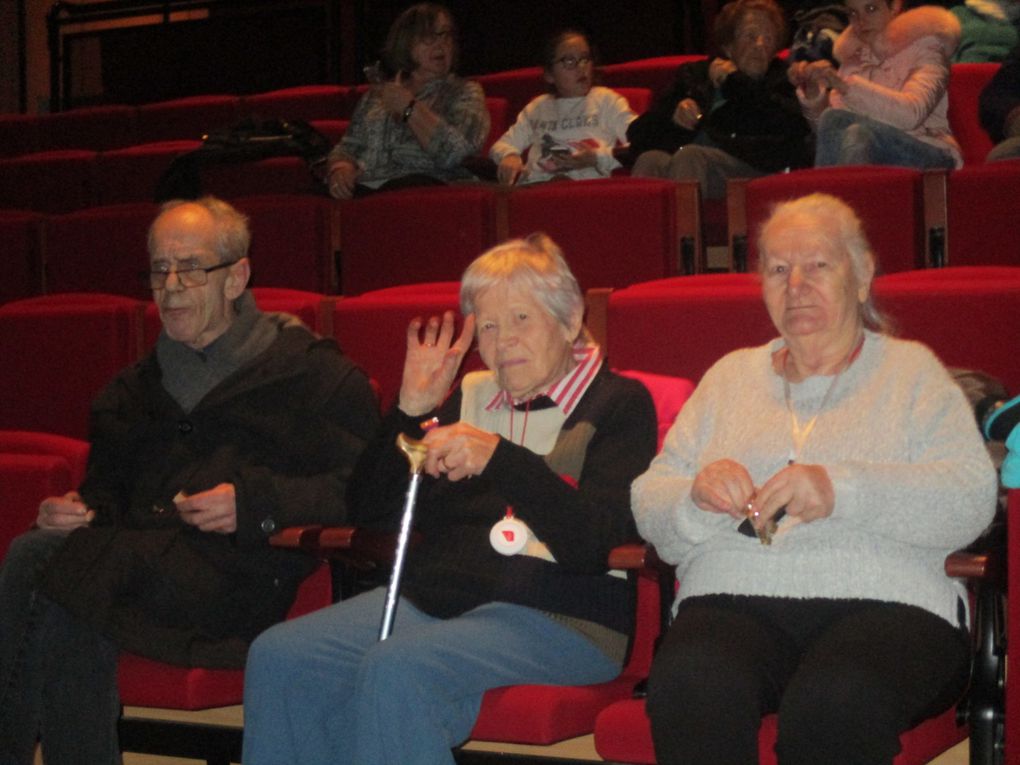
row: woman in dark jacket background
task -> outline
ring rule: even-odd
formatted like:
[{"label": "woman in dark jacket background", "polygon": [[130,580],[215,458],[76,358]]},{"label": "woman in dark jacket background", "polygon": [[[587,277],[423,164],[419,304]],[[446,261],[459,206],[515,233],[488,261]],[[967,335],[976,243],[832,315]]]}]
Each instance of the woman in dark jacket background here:
[{"label": "woman in dark jacket background", "polygon": [[715,21],[715,39],[724,56],[681,65],[672,88],[657,99],[651,110],[634,121],[627,132],[633,154],[637,156],[632,175],[699,181],[704,198],[725,198],[727,178],[735,177],[747,178],[809,165],[812,152],[809,146],[810,127],[802,115],[794,89],[787,79],[787,63],[775,57],[787,36],[784,16],[773,0],[735,0],[725,6]]}]

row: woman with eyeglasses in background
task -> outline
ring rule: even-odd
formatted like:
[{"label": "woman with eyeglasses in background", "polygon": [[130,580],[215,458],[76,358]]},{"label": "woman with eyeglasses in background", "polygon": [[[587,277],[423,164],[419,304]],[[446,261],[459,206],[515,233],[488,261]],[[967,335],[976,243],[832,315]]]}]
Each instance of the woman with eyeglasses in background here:
[{"label": "woman with eyeglasses in background", "polygon": [[329,156],[328,190],[334,198],[347,199],[376,191],[411,186],[441,185],[452,180],[473,178],[461,161],[480,151],[491,126],[482,87],[452,74],[457,58],[456,28],[448,9],[435,3],[420,3],[405,10],[391,26],[383,52],[383,65],[394,74],[392,79],[374,84],[360,100],[345,135]]},{"label": "woman with eyeglasses in background", "polygon": [[490,157],[498,164],[497,174],[499,182],[504,185],[532,183],[557,179],[581,179],[605,177],[620,165],[612,153],[617,144],[626,144],[626,132],[635,115],[624,98],[613,90],[594,85],[594,60],[590,43],[585,33],[568,29],[556,35],[546,43],[543,59],[543,76],[551,91],[532,100],[520,113],[516,121],[490,150]]}]

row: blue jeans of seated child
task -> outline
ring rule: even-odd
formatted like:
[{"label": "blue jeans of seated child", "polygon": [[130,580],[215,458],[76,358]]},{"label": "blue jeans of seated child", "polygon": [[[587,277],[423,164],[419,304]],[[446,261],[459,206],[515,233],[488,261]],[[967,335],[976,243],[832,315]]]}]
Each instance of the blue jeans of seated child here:
[{"label": "blue jeans of seated child", "polygon": [[537,610],[505,603],[490,603],[446,621],[426,615],[407,600],[400,599],[391,636],[384,642],[377,641],[386,590],[380,588],[267,630],[252,644],[245,673],[244,765],[438,765],[454,762],[451,749],[467,739],[479,713],[483,693],[490,688],[517,683],[585,684],[609,681],[621,668],[581,635]]},{"label": "blue jeans of seated child", "polygon": [[831,108],[824,111],[818,123],[815,162],[815,167],[846,165],[881,165],[910,167],[920,169],[952,169],[956,164],[950,153],[938,147],[922,141],[895,127],[860,114],[840,109]]},{"label": "blue jeans of seated child", "polygon": [[36,591],[41,574],[54,551],[64,542],[65,533],[35,529],[14,539],[0,569],[0,765],[31,765],[37,738],[41,738],[43,755],[46,765],[110,765],[121,762],[116,731],[120,708],[116,684],[117,646]]}]

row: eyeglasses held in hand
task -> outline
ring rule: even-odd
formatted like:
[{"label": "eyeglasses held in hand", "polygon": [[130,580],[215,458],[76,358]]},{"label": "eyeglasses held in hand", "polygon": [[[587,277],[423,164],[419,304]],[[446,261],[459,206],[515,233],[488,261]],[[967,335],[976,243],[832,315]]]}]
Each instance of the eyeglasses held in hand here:
[{"label": "eyeglasses held in hand", "polygon": [[592,57],[589,55],[576,56],[568,55],[555,60],[554,63],[559,64],[566,69],[571,70],[576,69],[579,65],[583,66],[586,65],[592,61]]},{"label": "eyeglasses held in hand", "polygon": [[204,286],[208,281],[208,274],[215,271],[230,267],[239,261],[235,260],[208,267],[195,265],[160,268],[156,270],[145,271],[141,273],[142,280],[147,282],[150,288],[154,290],[164,289],[170,273],[175,273],[181,285],[186,288]]}]

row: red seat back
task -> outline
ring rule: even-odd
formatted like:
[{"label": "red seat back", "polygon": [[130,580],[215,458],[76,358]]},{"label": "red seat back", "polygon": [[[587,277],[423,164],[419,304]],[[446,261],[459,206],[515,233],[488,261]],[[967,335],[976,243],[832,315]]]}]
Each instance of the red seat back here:
[{"label": "red seat back", "polygon": [[103,151],[136,144],[136,108],[124,105],[102,105],[75,109],[45,115],[39,122],[39,145],[47,150],[64,149],[87,149]]},{"label": "red seat back", "polygon": [[747,182],[745,200],[748,262],[750,270],[754,270],[758,255],[757,240],[759,230],[777,203],[817,192],[834,195],[848,203],[862,221],[867,236],[877,258],[880,274],[925,267],[925,222],[922,172],[916,170],[896,167],[847,166],[801,170],[767,176]]},{"label": "red seat back", "polygon": [[0,305],[0,374],[0,428],[44,431],[85,439],[87,435],[89,410],[94,397],[121,369],[138,359],[143,303],[127,297],[95,294],[78,294],[44,296]]},{"label": "red seat back", "polygon": [[130,202],[150,202],[154,200],[158,182],[176,158],[199,148],[202,143],[198,140],[170,140],[158,142],[135,145],[100,153],[96,161],[97,204],[106,205]]},{"label": "red seat back", "polygon": [[1006,349],[1020,348],[1020,267],[983,267],[975,266],[937,269],[888,275],[875,279],[874,290],[879,306],[891,315],[901,337],[918,340],[928,345],[947,366],[980,370],[1001,380],[1011,392],[1020,392],[1020,358]]},{"label": "red seat back", "polygon": [[313,120],[337,120],[348,116],[348,103],[351,90],[348,86],[325,84],[292,87],[241,97],[241,112],[258,119]]},{"label": "red seat back", "polygon": [[151,299],[151,291],[141,277],[148,264],[146,245],[148,230],[158,211],[154,203],[137,202],[85,209],[44,219],[43,230],[45,239],[46,289],[50,293],[95,291],[129,296],[142,300]]},{"label": "red seat back", "polygon": [[1020,216],[1020,161],[1003,161],[966,166],[947,175],[947,265],[1009,265],[1020,266],[1020,239],[1017,235],[1017,221]]},{"label": "red seat back", "polygon": [[606,351],[614,365],[621,368],[634,368],[698,381],[712,364],[728,352],[745,346],[762,344],[777,335],[764,306],[758,276],[750,274],[703,274],[649,282],[614,291],[609,295]]},{"label": "red seat back", "polygon": [[210,132],[228,127],[237,121],[240,115],[240,98],[230,95],[202,95],[142,105],[137,109],[137,133],[139,142],[145,143],[172,140],[201,140],[202,136]]},{"label": "red seat back", "polygon": [[961,148],[965,165],[982,163],[993,146],[991,139],[982,127],[978,119],[980,93],[1001,66],[997,63],[956,63],[952,65],[948,93],[948,119],[953,133]]},{"label": "red seat back", "polygon": [[398,285],[419,282],[458,280],[468,264],[497,241],[497,189],[478,186],[448,186],[392,191],[342,203],[340,207],[340,228],[341,250],[339,273],[341,292],[347,296]]},{"label": "red seat back", "polygon": [[523,236],[538,231],[546,232],[562,249],[565,257],[583,290],[598,287],[620,287],[637,282],[665,277],[678,272],[679,240],[677,221],[678,202],[676,184],[669,181],[628,177],[542,184],[514,189],[508,196],[508,231],[510,236]]},{"label": "red seat back", "polygon": [[602,84],[615,89],[623,87],[638,87],[651,89],[653,97],[665,92],[673,83],[679,66],[694,61],[704,60],[705,56],[701,54],[680,55],[656,57],[602,66],[600,70]]},{"label": "red seat back", "polygon": [[42,266],[41,238],[42,214],[33,212],[12,210],[0,210],[0,242],[3,242],[4,253],[0,260],[0,304],[12,300],[37,295],[42,292]]},{"label": "red seat back", "polygon": [[0,160],[0,207],[34,210],[49,213],[60,213],[83,208],[95,203],[95,182],[94,177],[97,153],[93,150],[71,149],[36,153]]}]

